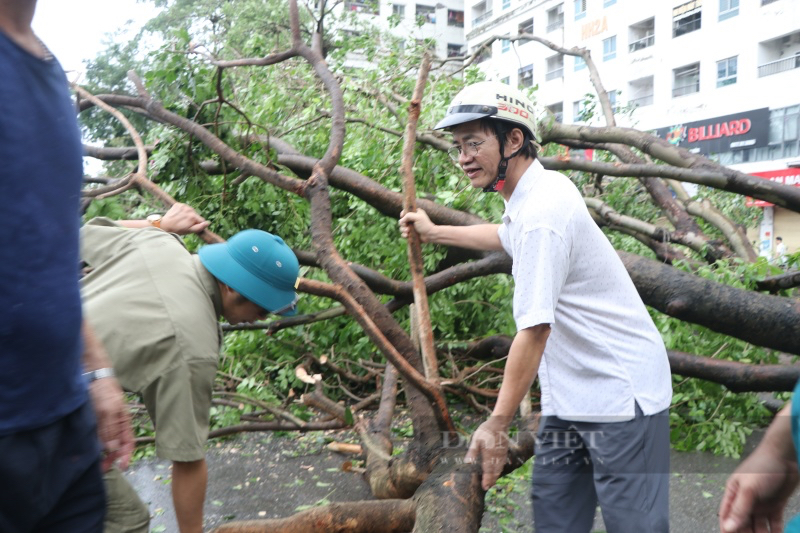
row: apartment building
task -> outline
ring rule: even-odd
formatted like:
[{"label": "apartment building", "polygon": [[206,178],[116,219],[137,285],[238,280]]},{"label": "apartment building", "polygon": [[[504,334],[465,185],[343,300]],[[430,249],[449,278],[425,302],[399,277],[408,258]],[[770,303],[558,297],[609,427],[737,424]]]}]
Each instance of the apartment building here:
[{"label": "apartment building", "polygon": [[[619,109],[618,124],[653,131],[670,142],[704,154],[737,169],[800,187],[800,62],[800,0],[466,0],[465,27],[468,50],[474,51],[491,36],[499,37],[478,61],[488,78],[523,87],[536,87],[535,99],[565,122],[601,124],[601,117],[587,117],[587,94],[595,94],[582,58],[562,55],[536,41],[514,42],[501,38],[529,32],[565,48],[576,46],[589,49],[613,104]],[[800,216],[756,201],[752,207],[764,209],[764,222],[759,235],[752,236],[765,256],[772,252],[774,235],[781,235],[791,251],[800,250]]]},{"label": "apartment building", "polygon": [[[439,58],[459,56],[464,53],[464,0],[346,0],[337,6],[339,13],[346,12],[354,13],[360,22],[368,23],[405,40],[413,39],[419,43],[427,43]],[[358,64],[357,59],[353,66],[369,66],[365,64]]]}]

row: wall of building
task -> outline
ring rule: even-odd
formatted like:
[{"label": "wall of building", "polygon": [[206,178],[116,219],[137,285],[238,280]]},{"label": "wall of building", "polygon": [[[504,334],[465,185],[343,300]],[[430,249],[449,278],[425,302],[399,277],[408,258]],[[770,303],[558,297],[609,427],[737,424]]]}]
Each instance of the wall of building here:
[{"label": "wall of building", "polygon": [[[426,41],[432,44],[436,56],[442,58],[448,57],[449,49],[462,49],[465,43],[464,36],[463,0],[347,0],[335,6],[338,14],[350,11],[362,22],[371,24],[382,30],[407,40]],[[369,64],[362,61],[356,65],[362,68],[369,68]]]},{"label": "wall of building", "polygon": [[[633,113],[617,113],[618,125],[658,131],[667,139],[748,174],[800,167],[800,46],[800,0],[709,0],[677,1],[605,0],[467,0],[465,7],[467,45],[471,51],[488,38],[517,35],[521,23],[533,18],[533,34],[565,48],[580,47],[589,49],[607,91],[614,92],[617,105],[635,107]],[[539,105],[562,109],[562,121],[602,124],[602,117],[587,118],[582,109],[586,93],[595,94],[587,68],[576,70],[576,58],[565,55],[561,74],[551,71],[546,60],[557,53],[539,43],[511,44],[495,41],[490,56],[479,65],[489,78],[518,85],[521,72],[532,66],[533,95]],[[792,252],[800,247],[800,215],[775,207],[772,238],[778,233]],[[699,12],[699,29],[675,35],[676,21],[686,22],[693,12]],[[676,70],[698,63],[699,75],[682,89],[686,79],[676,80]],[[735,58],[735,78],[719,79],[720,61],[730,67],[730,58]],[[603,42],[615,37],[616,52],[606,57]],[[552,14],[561,6],[563,25],[552,24]],[[652,18],[652,31],[640,29]],[[688,142],[700,132],[704,141]],[[758,240],[758,229],[751,231],[754,240]],[[475,24],[475,14],[480,15],[480,24]],[[642,39],[645,33],[652,34],[652,39]],[[652,78],[651,85],[641,82]]]},{"label": "wall of building", "polygon": [[[773,207],[773,227],[768,239],[769,241],[769,248],[765,251],[765,255],[773,257],[776,245],[775,237],[781,236],[787,248],[788,253],[793,253],[800,252],[800,213],[796,213],[779,207]],[[760,238],[760,231],[758,227],[747,230],[747,235],[751,243],[755,243],[758,252],[758,242]]]},{"label": "wall of building", "polygon": [[[484,0],[465,5],[467,24],[467,44],[471,51],[491,36],[517,35],[519,24],[530,17],[534,18],[534,34],[568,48],[575,46],[588,48],[599,70],[606,89],[618,91],[617,101],[622,105],[631,97],[628,84],[632,81],[650,76],[654,78],[653,104],[638,108],[631,121],[622,123],[646,129],[663,127],[672,124],[676,119],[689,122],[767,106],[772,108],[794,105],[800,102],[796,88],[800,82],[800,69],[792,69],[774,76],[758,77],[758,67],[769,60],[769,41],[797,34],[781,51],[786,58],[800,50],[800,19],[793,14],[800,6],[796,0],[778,0],[762,6],[759,0],[740,2],[737,15],[720,21],[719,0],[701,2],[701,27],[697,30],[673,38],[673,12],[682,2],[626,0],[586,0],[586,12],[576,16],[575,1],[510,1],[505,9],[503,0]],[[492,57],[479,65],[490,78],[517,84],[519,69],[532,63],[539,104],[547,106],[563,103],[565,121],[574,122],[581,119],[572,112],[573,103],[594,90],[586,69],[575,71],[575,57],[565,57],[563,76],[547,80],[547,58],[556,53],[536,41],[513,46],[504,51],[502,41],[492,44]],[[700,62],[700,92],[673,97],[674,69]],[[650,18],[654,19],[654,41],[652,46],[630,52],[631,27]],[[738,76],[735,84],[717,88],[717,61],[731,57],[738,58]],[[548,31],[548,11],[562,5],[564,20],[563,27]],[[474,27],[474,5],[482,6],[490,1],[492,16]],[[603,40],[616,37],[616,56],[604,61]]]}]

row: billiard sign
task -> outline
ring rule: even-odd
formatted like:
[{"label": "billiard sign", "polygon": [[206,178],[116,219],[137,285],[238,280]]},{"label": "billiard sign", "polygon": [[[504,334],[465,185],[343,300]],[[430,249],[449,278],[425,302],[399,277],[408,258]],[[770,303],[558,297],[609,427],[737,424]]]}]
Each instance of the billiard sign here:
[{"label": "billiard sign", "polygon": [[662,128],[655,130],[656,135],[674,145],[707,155],[747,148],[762,147],[768,145],[769,127],[769,108],[760,109]]}]

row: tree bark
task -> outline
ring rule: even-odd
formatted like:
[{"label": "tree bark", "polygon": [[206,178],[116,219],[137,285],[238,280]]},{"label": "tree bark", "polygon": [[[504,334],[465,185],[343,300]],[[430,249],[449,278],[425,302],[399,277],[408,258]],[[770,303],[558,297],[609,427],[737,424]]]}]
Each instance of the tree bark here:
[{"label": "tree bark", "polygon": [[310,509],[287,518],[241,521],[221,526],[214,530],[214,533],[375,533],[406,533],[414,527],[416,503],[412,500],[383,500],[346,503],[335,503],[322,507]]},{"label": "tree bark", "polygon": [[618,251],[644,303],[664,313],[681,320],[701,325],[714,331],[735,337],[760,346],[800,355],[800,303],[797,299],[761,294],[728,286],[690,274],[646,258],[625,252]]},{"label": "tree bark", "polygon": [[[800,378],[800,366],[784,365],[757,365],[717,359],[671,350],[667,351],[671,372],[682,376],[702,379],[723,385],[734,392],[766,392],[791,391]],[[491,336],[471,344],[464,353],[464,356],[482,360],[502,358],[507,354],[513,339],[507,336]]]}]

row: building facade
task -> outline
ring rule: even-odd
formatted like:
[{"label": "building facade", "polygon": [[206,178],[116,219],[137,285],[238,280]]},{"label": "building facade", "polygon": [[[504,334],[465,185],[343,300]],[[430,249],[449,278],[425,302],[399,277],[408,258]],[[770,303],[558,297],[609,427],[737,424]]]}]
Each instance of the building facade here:
[{"label": "building facade", "polygon": [[371,24],[380,29],[405,40],[412,39],[430,46],[437,56],[441,58],[459,56],[464,53],[464,0],[345,0],[335,8],[355,15],[359,21]]},{"label": "building facade", "polygon": [[[800,90],[800,0],[466,0],[465,27],[468,51],[474,51],[490,37],[499,37],[481,57],[479,65],[488,78],[523,87],[538,87],[534,94],[538,104],[547,107],[563,122],[600,124],[601,117],[589,117],[594,90],[582,58],[560,54],[536,41],[512,42],[501,37],[530,33],[568,49],[575,46],[589,49],[613,104],[618,108],[617,125],[652,130],[670,142],[701,153],[733,168],[800,187]],[[763,255],[772,253],[775,236],[780,234],[791,252],[800,249],[800,216],[755,202],[753,208],[765,209],[765,225],[754,236]]]}]

